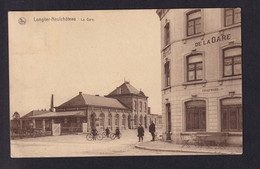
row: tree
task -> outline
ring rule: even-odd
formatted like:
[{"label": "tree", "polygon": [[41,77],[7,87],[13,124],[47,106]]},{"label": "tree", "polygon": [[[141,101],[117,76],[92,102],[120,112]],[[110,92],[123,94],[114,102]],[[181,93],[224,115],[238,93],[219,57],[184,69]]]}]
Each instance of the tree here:
[{"label": "tree", "polygon": [[17,112],[15,112],[12,117],[13,117],[14,120],[18,120],[20,118],[20,114]]}]

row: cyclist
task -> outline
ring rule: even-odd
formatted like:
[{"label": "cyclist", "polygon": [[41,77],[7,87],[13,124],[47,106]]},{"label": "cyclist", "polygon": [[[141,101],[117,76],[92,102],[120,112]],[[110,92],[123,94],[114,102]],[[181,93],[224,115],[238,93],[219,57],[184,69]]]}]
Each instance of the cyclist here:
[{"label": "cyclist", "polygon": [[93,140],[96,140],[96,137],[98,133],[96,129],[97,128],[93,128],[92,130]]}]

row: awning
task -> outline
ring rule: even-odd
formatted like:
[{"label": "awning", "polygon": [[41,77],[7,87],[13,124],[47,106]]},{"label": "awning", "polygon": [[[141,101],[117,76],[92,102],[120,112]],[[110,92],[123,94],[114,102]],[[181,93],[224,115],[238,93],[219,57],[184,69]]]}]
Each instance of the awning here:
[{"label": "awning", "polygon": [[58,117],[62,117],[73,116],[80,117],[85,116],[85,111],[68,111],[64,112],[51,112],[43,114],[32,116],[28,118],[43,118]]}]

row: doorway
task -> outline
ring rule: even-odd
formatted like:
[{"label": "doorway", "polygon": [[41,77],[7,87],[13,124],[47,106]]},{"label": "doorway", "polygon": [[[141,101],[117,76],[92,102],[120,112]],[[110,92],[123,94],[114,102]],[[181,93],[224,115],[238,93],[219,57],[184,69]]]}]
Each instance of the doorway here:
[{"label": "doorway", "polygon": [[166,107],[167,121],[167,126],[166,131],[167,129],[166,134],[167,132],[166,140],[171,140],[171,130],[172,126],[171,121],[171,107],[169,102],[167,105],[166,103]]}]

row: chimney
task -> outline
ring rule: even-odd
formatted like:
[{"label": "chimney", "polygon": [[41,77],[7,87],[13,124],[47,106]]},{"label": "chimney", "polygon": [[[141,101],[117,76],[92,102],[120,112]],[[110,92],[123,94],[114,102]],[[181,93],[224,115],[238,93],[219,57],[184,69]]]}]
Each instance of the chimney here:
[{"label": "chimney", "polygon": [[79,92],[79,95],[82,95],[82,92]]},{"label": "chimney", "polygon": [[97,96],[99,96],[99,94],[94,95]]},{"label": "chimney", "polygon": [[54,95],[52,93],[51,100],[51,106],[50,111],[53,112],[55,111],[54,106]]}]

